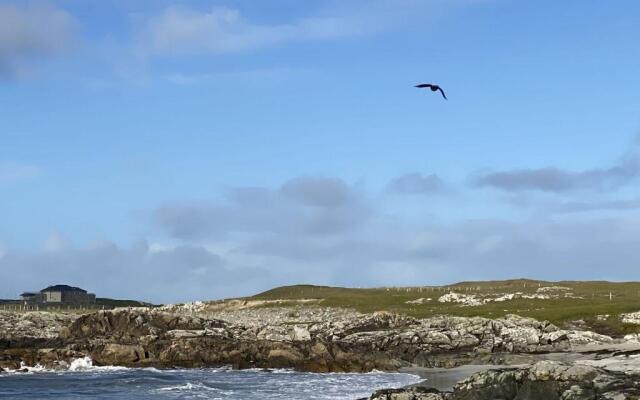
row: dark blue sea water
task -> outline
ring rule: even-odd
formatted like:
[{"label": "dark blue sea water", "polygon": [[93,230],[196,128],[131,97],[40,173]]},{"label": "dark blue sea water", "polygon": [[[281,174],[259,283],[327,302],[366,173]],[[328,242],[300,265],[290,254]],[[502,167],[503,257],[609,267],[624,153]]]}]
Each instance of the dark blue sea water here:
[{"label": "dark blue sea water", "polygon": [[285,370],[233,370],[228,368],[159,370],[151,368],[143,369],[130,369],[114,367],[92,367],[89,360],[79,360],[67,371],[47,371],[33,368],[30,373],[0,373],[0,399],[32,400],[51,399],[61,400],[70,399],[134,399],[138,400],[153,399],[273,399],[355,399],[369,396],[374,390],[382,388],[400,387],[420,381],[419,377],[408,374],[375,372],[363,374],[325,374],[301,373]]}]

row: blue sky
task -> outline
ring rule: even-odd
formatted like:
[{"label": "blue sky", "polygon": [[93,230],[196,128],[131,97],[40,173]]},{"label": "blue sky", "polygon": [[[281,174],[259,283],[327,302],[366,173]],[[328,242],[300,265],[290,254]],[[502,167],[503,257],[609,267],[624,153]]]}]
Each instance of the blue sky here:
[{"label": "blue sky", "polygon": [[[138,297],[160,302],[244,295],[276,285],[301,282],[361,286],[446,283],[466,279],[512,278],[636,280],[640,227],[640,78],[638,2],[469,0],[279,1],[68,1],[0,1],[0,270],[24,272],[0,281],[0,298],[56,283],[78,284],[105,296]],[[450,100],[411,87],[418,82],[441,83]]]}]

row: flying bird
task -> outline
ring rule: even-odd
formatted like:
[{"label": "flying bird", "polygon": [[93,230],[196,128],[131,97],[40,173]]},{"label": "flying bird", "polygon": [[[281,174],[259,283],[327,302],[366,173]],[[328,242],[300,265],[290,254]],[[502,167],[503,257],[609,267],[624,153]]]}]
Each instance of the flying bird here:
[{"label": "flying bird", "polygon": [[414,87],[419,88],[428,88],[433,92],[440,91],[441,94],[444,99],[447,100],[447,98],[442,88],[439,86],[435,84],[419,84],[414,86]]}]

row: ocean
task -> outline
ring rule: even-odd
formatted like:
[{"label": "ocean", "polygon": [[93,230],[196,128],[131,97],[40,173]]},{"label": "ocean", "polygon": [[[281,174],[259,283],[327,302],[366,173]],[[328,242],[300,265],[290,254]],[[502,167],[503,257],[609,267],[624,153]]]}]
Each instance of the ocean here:
[{"label": "ocean", "polygon": [[75,399],[134,399],[138,400],[153,399],[298,399],[302,400],[341,399],[355,399],[367,397],[374,391],[383,388],[396,388],[419,382],[421,378],[413,374],[376,372],[366,373],[304,373],[287,370],[235,370],[228,368],[182,369],[159,370],[154,368],[132,369],[121,367],[93,367],[90,359],[81,359],[73,362],[70,368],[64,371],[50,371],[40,368],[29,368],[29,372],[0,373],[0,399],[33,400],[54,399],[58,400]]}]

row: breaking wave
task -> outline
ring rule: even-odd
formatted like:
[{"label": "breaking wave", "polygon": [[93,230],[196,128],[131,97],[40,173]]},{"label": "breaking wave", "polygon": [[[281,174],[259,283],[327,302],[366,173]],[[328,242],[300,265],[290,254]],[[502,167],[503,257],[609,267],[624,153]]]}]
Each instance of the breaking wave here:
[{"label": "breaking wave", "polygon": [[76,359],[72,361],[68,368],[68,371],[77,372],[91,372],[102,371],[106,372],[115,371],[124,371],[130,369],[126,367],[114,366],[94,366],[93,361],[90,357],[86,356],[85,357]]}]

